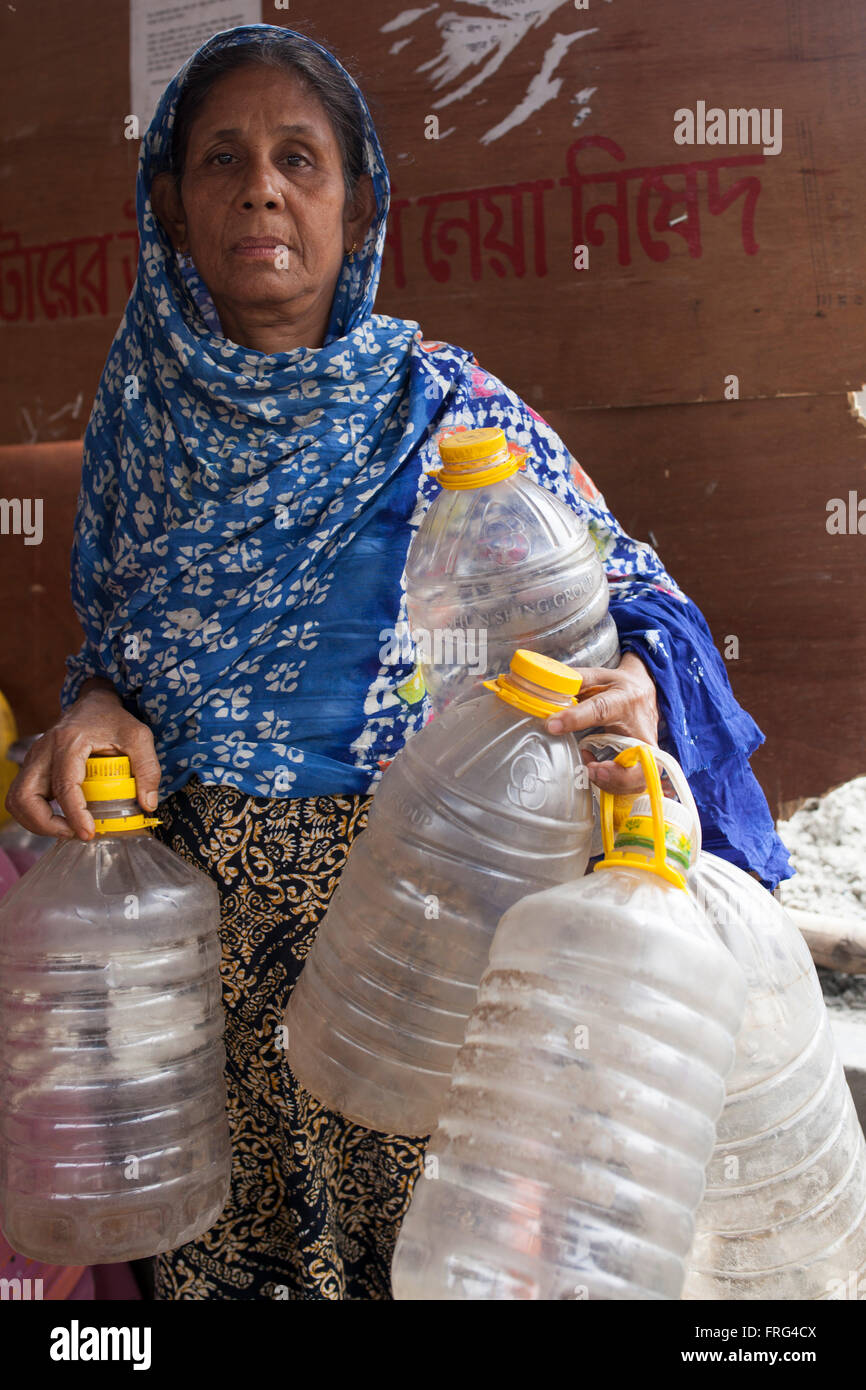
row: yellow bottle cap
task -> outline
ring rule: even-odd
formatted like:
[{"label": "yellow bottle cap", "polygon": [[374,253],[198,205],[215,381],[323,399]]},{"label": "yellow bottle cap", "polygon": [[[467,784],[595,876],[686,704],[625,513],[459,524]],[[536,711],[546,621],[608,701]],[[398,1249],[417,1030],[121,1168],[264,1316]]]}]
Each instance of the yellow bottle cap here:
[{"label": "yellow bottle cap", "polygon": [[458,430],[439,439],[439,454],[444,464],[456,464],[486,460],[493,460],[507,448],[506,440],[503,430],[497,427],[487,427],[472,429]]},{"label": "yellow bottle cap", "polygon": [[438,446],[443,465],[436,473],[440,485],[447,490],[477,488],[510,476],[524,466],[528,451],[507,441],[503,430],[497,426],[472,429],[457,427],[438,436]]},{"label": "yellow bottle cap", "polygon": [[[576,703],[576,696],[582,684],[582,677],[564,663],[526,649],[519,649],[511,659],[509,672],[498,675],[494,680],[484,681],[483,685],[507,703],[525,712],[541,718],[546,718]],[[567,705],[545,698],[543,694],[527,691],[510,679],[510,675],[518,677],[554,694],[571,696]]]},{"label": "yellow bottle cap", "polygon": [[[85,779],[81,785],[87,803],[132,800],[137,798],[136,782],[131,773],[130,760],[125,756],[97,756],[87,759]],[[99,834],[120,831],[130,831],[151,827],[160,823],[158,818],[138,814],[129,816],[106,818],[94,818],[95,831]]]},{"label": "yellow bottle cap", "polygon": [[129,758],[125,756],[96,756],[87,759],[85,777],[82,787],[85,798],[88,802],[99,801],[128,800],[136,798],[136,782],[132,775]]},{"label": "yellow bottle cap", "polygon": [[527,649],[518,649],[510,661],[510,672],[559,694],[576,696],[582,684],[582,677],[571,667],[554,659]]}]

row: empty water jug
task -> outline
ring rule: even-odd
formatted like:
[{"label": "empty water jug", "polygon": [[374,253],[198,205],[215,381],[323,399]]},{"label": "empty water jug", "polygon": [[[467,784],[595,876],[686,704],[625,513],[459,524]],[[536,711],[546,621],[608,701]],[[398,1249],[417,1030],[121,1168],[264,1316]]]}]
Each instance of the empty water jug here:
[{"label": "empty water jug", "polygon": [[[392,1283],[396,1299],[678,1299],[693,1231],[743,1008],[743,974],[689,897],[682,876],[698,847],[699,822],[685,779],[672,759],[643,745],[618,754],[619,763],[642,762],[652,797],[652,816],[629,817],[613,841],[611,796],[601,793],[605,859],[586,877],[522,899],[502,917],[434,1136],[396,1245]],[[663,799],[653,753],[664,765],[688,807]]]},{"label": "empty water jug", "polygon": [[746,1011],[707,1177],[707,1191],[698,1212],[683,1297],[691,1299],[866,1299],[866,1145],[832,1035],[821,989],[807,946],[793,922],[773,896],[740,869],[710,854],[703,854],[689,875],[689,889],[744,973],[747,984]]},{"label": "empty water jug", "polygon": [[92,841],[64,840],[32,867],[0,904],[0,1217],[7,1240],[23,1255],[58,1264],[114,1263],[152,1255],[188,1242],[209,1228],[226,1202],[231,1151],[225,1105],[218,896],[214,883],[148,833],[126,757],[89,758],[83,790],[97,829]]},{"label": "empty water jug", "polygon": [[439,710],[477,684],[484,672],[505,670],[515,648],[528,648],[573,666],[615,667],[620,663],[617,630],[608,610],[609,590],[605,572],[586,522],[551,492],[521,474],[527,451],[508,444],[501,428],[461,429],[440,436],[439,451],[444,463],[437,476],[443,490],[431,504],[410,547],[406,568],[407,612],[420,670],[434,709]]},{"label": "empty water jug", "polygon": [[413,737],[390,764],[376,792],[367,827],[357,838],[286,1011],[288,1060],[300,1083],[332,1109],[372,1129],[401,1134],[427,1134],[433,1126],[487,959],[491,937],[502,911],[527,893],[584,873],[593,827],[589,784],[574,738],[546,733],[543,719],[574,702],[581,678],[561,664],[529,652],[517,652],[509,670],[478,695],[450,707]]}]

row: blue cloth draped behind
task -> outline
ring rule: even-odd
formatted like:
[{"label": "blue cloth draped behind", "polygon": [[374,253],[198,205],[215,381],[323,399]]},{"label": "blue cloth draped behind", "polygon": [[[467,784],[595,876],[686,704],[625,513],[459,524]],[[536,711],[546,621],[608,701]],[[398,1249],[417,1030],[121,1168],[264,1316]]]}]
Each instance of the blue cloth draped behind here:
[{"label": "blue cloth draped behind", "polygon": [[[69,661],[60,702],[68,708],[89,676],[111,681],[129,709],[153,728],[165,796],[195,773],[203,780],[234,785],[254,796],[307,796],[372,790],[389,760],[429,714],[427,700],[410,703],[398,692],[412,674],[413,661],[381,636],[406,628],[404,565],[410,541],[437,488],[428,471],[438,460],[433,434],[444,426],[499,424],[531,453],[526,472],[586,517],[611,582],[611,608],[624,649],[638,652],[655,679],[661,716],[660,743],[679,759],[695,793],[708,846],[773,885],[792,871],[747,758],[764,736],[735,700],[705,620],[664,569],[653,549],[625,535],[594,486],[547,423],[462,347],[424,340],[418,323],[374,313],[390,197],[388,172],[367,104],[353,82],[377,211],[360,252],[342,265],[323,346],[264,355],[224,337],[213,304],[194,267],[182,265],[153,214],[149,198],[153,175],[165,166],[184,67],[167,87],[143,141],[136,187],[140,250],[137,278],[105,365],[88,427],[72,561],[73,599],[87,640]],[[279,39],[292,31],[256,24],[215,35],[205,47],[244,44],[261,32]],[[333,54],[305,39],[342,71]]]}]

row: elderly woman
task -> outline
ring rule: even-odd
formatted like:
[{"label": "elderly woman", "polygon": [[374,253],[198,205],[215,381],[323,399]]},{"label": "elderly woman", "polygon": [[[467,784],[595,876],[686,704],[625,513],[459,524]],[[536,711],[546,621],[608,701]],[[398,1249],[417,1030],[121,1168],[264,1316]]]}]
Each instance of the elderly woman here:
[{"label": "elderly woman", "polygon": [[[206,1236],[158,1260],[157,1293],[162,1299],[385,1299],[394,1240],[423,1159],[423,1142],[369,1132],[326,1110],[296,1084],[276,1043],[281,1016],[383,768],[429,712],[401,696],[412,666],[387,664],[380,635],[405,620],[404,563],[414,529],[437,487],[427,472],[436,459],[435,431],[450,425],[497,425],[532,452],[528,472],[585,517],[606,567],[623,656],[619,669],[581,672],[598,692],[559,720],[563,732],[598,726],[658,743],[678,757],[696,795],[706,845],[774,886],[791,868],[747,759],[763,735],[735,701],[705,621],[649,548],[625,536],[597,490],[547,423],[459,346],[424,341],[417,323],[373,313],[389,203],[388,173],[367,105],[351,77],[328,51],[291,30],[255,25],[218,34],[198,52],[167,88],[143,142],[137,194],[141,249],[137,281],[109,355],[88,427],[73,556],[73,595],[87,641],[68,667],[61,720],[33,748],[8,801],[14,816],[36,832],[89,839],[95,832],[80,789],[86,757],[95,750],[128,754],[146,808],[158,806],[160,838],[216,880],[221,897],[233,1182],[228,1205]],[[635,773],[598,762],[589,771],[599,786],[625,790]]]}]

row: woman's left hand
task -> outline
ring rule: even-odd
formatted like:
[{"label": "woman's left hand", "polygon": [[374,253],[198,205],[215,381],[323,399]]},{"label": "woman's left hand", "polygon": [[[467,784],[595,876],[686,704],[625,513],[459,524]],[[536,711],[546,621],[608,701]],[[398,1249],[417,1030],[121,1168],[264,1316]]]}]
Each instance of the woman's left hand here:
[{"label": "woman's left hand", "polygon": [[[657,745],[659,715],[655,684],[647,668],[635,653],[626,651],[617,669],[599,668],[573,668],[584,679],[577,705],[548,718],[545,726],[550,733],[581,732],[600,726],[608,732],[637,738],[651,745]],[[625,768],[611,761],[600,762],[593,760],[587,749],[582,754],[589,778],[601,789],[618,794],[640,792],[645,786],[641,765]]]}]

